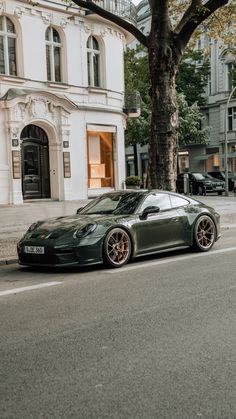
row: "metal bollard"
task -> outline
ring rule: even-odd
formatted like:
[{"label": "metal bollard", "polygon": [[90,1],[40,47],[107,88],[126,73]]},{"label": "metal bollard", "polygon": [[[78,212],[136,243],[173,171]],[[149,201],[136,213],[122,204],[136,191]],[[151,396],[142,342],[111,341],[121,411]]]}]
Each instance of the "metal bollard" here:
[{"label": "metal bollard", "polygon": [[189,175],[188,173],[184,173],[184,194],[187,195],[189,194]]}]

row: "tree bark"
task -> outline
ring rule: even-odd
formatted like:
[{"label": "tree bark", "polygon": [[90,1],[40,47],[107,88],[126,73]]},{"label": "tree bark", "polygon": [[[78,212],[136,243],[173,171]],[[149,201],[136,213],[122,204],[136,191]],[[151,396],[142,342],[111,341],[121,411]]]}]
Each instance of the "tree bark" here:
[{"label": "tree bark", "polygon": [[151,98],[152,113],[151,122],[151,132],[149,144],[149,183],[151,188],[163,189],[172,191],[176,190],[177,157],[178,149],[178,117],[175,82],[177,69],[182,53],[175,40],[175,36],[172,30],[168,13],[168,2],[161,0],[155,6],[152,17],[151,31],[149,37],[148,51],[149,55],[149,63],[151,82],[150,94]]},{"label": "tree bark", "polygon": [[178,119],[177,110],[175,84],[176,66],[170,57],[171,53],[166,53],[159,48],[159,52],[150,54],[149,58],[152,83],[150,91],[152,108],[151,127],[151,133],[149,147],[149,172],[150,186],[153,188],[163,189],[175,191],[175,184],[177,168],[178,138],[178,128],[177,123]]}]

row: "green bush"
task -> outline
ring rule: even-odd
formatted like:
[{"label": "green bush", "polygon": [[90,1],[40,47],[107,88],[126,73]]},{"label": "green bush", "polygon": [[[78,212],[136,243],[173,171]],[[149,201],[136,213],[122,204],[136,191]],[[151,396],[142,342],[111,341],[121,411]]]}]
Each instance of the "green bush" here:
[{"label": "green bush", "polygon": [[126,186],[140,186],[141,180],[138,176],[127,176],[125,180]]}]

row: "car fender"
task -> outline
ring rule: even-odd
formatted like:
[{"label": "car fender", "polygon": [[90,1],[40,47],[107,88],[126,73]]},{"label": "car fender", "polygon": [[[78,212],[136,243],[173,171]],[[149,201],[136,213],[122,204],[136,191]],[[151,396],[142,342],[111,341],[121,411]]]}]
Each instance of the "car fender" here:
[{"label": "car fender", "polygon": [[196,218],[192,224],[191,237],[191,246],[193,245],[194,241],[194,231],[195,225],[198,219],[202,216],[207,215],[214,223],[214,225],[217,233],[217,228],[214,218],[209,212],[205,211],[200,213],[199,214]]}]

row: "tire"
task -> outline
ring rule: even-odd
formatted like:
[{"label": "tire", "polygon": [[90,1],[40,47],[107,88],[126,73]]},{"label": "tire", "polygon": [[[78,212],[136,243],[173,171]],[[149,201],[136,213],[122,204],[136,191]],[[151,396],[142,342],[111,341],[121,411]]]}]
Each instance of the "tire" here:
[{"label": "tire", "polygon": [[210,250],[214,244],[215,243],[216,235],[216,228],[214,222],[211,217],[207,216],[208,215],[204,215],[200,217],[199,217],[195,223],[194,227],[193,238],[193,247],[195,250],[205,252]]},{"label": "tire", "polygon": [[105,266],[114,268],[118,268],[126,264],[129,260],[131,256],[132,251],[132,247],[130,238],[127,232],[121,228],[115,228],[110,230],[105,238],[104,242],[103,253],[103,260]]},{"label": "tire", "polygon": [[223,192],[221,191],[222,192],[218,192],[218,196],[222,196]]}]

